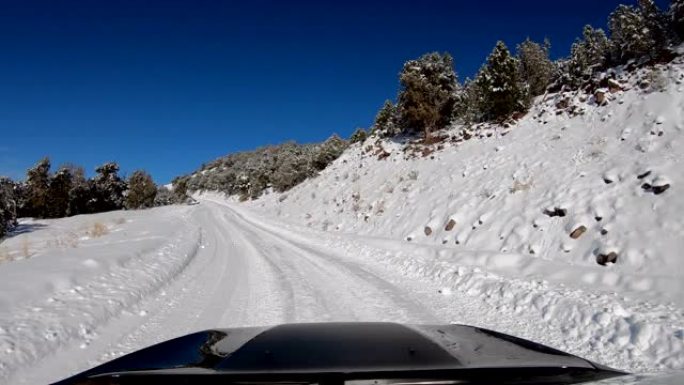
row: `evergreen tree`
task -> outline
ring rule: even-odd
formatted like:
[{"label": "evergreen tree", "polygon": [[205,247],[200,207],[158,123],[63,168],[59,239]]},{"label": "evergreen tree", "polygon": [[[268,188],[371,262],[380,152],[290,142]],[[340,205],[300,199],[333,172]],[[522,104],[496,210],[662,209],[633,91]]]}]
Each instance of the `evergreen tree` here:
[{"label": "evergreen tree", "polygon": [[190,178],[187,176],[180,176],[182,177],[177,177],[172,180],[172,184],[173,188],[172,193],[172,203],[183,203],[187,201],[188,195],[189,184]]},{"label": "evergreen tree", "polygon": [[349,140],[349,142],[353,144],[354,143],[366,141],[367,135],[366,131],[362,128],[357,128],[351,136]]},{"label": "evergreen tree", "polygon": [[649,34],[651,39],[654,43],[654,45],[650,47],[649,54],[655,58],[662,54],[668,47],[672,40],[672,34],[668,29],[668,24],[667,14],[659,9],[653,0],[639,0],[639,9],[644,19],[644,22],[647,30],[643,32]]},{"label": "evergreen tree", "polygon": [[65,168],[68,168],[72,178],[72,186],[69,192],[69,206],[67,211],[67,215],[70,216],[89,213],[91,204],[90,203],[91,199],[93,199],[94,191],[93,183],[85,178],[85,171],[82,167],[73,165],[65,166]]},{"label": "evergreen tree", "polygon": [[554,74],[555,66],[549,57],[550,42],[547,40],[541,45],[528,39],[516,47],[520,76],[527,86],[529,96],[533,97],[544,93]]},{"label": "evergreen tree", "polygon": [[675,32],[678,36],[680,40],[684,40],[684,0],[672,0],[670,8],[670,22]]},{"label": "evergreen tree", "polygon": [[157,187],[150,175],[143,170],[137,170],[131,174],[128,180],[128,188],[125,200],[125,207],[128,209],[132,209],[149,208],[154,206],[155,198],[157,194]]},{"label": "evergreen tree", "polygon": [[[456,119],[465,124],[476,122],[483,120],[483,115],[481,110],[484,100],[483,94],[477,83],[477,82],[466,79],[458,95],[453,115]],[[480,68],[479,75],[483,72],[484,68]]]},{"label": "evergreen tree", "polygon": [[122,209],[124,206],[124,198],[123,194],[126,189],[126,183],[118,175],[119,167],[117,163],[113,162],[109,162],[95,169],[97,174],[92,183],[93,197],[89,202],[89,212],[101,212]]},{"label": "evergreen tree", "polygon": [[65,217],[68,213],[70,198],[69,194],[73,186],[73,178],[70,169],[62,167],[50,179],[49,189],[48,190],[46,210],[46,217],[53,218],[58,218]]},{"label": "evergreen tree", "polygon": [[317,170],[323,170],[329,164],[340,156],[344,150],[348,147],[349,143],[334,134],[320,145],[318,147],[317,152],[313,160],[313,167]]},{"label": "evergreen tree", "polygon": [[623,63],[628,60],[652,53],[652,49],[656,46],[653,31],[651,31],[641,9],[626,5],[621,4],[617,8],[609,17],[609,26],[611,34],[611,44],[612,42],[611,54],[612,60],[616,63]]},{"label": "evergreen tree", "polygon": [[488,58],[486,65],[482,68],[475,81],[478,92],[479,106],[481,113],[486,120],[503,120],[514,112],[525,110],[526,94],[521,84],[517,60],[512,56],[504,43],[499,41]]},{"label": "evergreen tree", "polygon": [[49,191],[50,177],[49,172],[51,167],[49,159],[46,157],[39,161],[36,165],[27,171],[26,187],[26,201],[20,209],[20,217],[31,217],[44,218],[47,213],[48,189]]},{"label": "evergreen tree", "polygon": [[453,59],[449,54],[429,53],[416,60],[406,62],[400,75],[401,88],[398,99],[398,111],[400,118],[400,123],[403,132],[423,132],[427,139],[430,132],[446,127],[452,119],[458,88],[457,76],[453,68]]},{"label": "evergreen tree", "polygon": [[570,59],[566,62],[566,66],[565,70],[569,76],[571,85],[578,86],[583,79],[588,77],[596,70],[605,66],[609,55],[609,51],[610,43],[605,33],[602,29],[596,29],[589,25],[584,26],[582,39],[577,39],[572,45]]},{"label": "evergreen tree", "polygon": [[396,106],[389,100],[386,100],[382,108],[378,112],[371,130],[371,135],[376,135],[380,137],[393,137],[399,133],[399,129],[397,123],[398,119]]},{"label": "evergreen tree", "polygon": [[16,224],[17,213],[16,210],[16,204],[14,196],[14,183],[7,178],[0,178],[0,238],[7,234],[7,232],[13,228]]},{"label": "evergreen tree", "polygon": [[156,206],[161,206],[170,205],[176,203],[180,203],[175,200],[174,192],[165,186],[158,186],[157,189],[153,204]]}]

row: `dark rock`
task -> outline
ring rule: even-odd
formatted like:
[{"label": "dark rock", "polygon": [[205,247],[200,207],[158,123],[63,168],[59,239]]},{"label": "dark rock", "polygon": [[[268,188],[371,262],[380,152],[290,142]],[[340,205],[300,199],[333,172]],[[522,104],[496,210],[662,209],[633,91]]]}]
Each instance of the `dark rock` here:
[{"label": "dark rock", "polygon": [[564,109],[569,107],[570,103],[570,98],[566,97],[557,102],[555,106],[558,109]]},{"label": "dark rock", "polygon": [[649,170],[641,174],[637,175],[637,179],[642,179],[650,175],[651,173],[651,171]]},{"label": "dark rock", "polygon": [[666,185],[658,186],[654,186],[652,187],[652,191],[655,195],[659,195],[661,194],[670,188],[670,184],[664,184]]},{"label": "dark rock", "polygon": [[575,229],[570,233],[570,237],[573,239],[578,239],[582,234],[586,232],[587,228],[583,225],[581,225]]},{"label": "dark rock", "polygon": [[428,226],[427,225],[424,229],[424,232],[426,236],[430,236],[432,233],[432,229]]},{"label": "dark rock", "polygon": [[609,263],[616,263],[618,257],[617,253],[613,252],[611,252],[607,254],[601,254],[597,255],[596,260],[598,264],[604,266],[608,264]]},{"label": "dark rock", "polygon": [[555,216],[561,217],[565,217],[567,214],[567,209],[556,207],[552,210],[545,209],[543,213],[548,216],[553,217],[557,217]]},{"label": "dark rock", "polygon": [[450,231],[455,227],[456,223],[457,222],[453,219],[450,219],[446,225],[444,230],[446,231]]},{"label": "dark rock", "polygon": [[606,96],[606,92],[602,90],[597,90],[594,95],[595,100],[598,105],[604,105],[607,101]]}]

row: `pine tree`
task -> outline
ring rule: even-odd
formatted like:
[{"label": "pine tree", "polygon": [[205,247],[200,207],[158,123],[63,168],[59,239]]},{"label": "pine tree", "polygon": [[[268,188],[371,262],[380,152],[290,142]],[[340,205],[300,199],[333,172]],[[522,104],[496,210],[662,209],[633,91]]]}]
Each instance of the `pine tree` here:
[{"label": "pine tree", "polygon": [[317,153],[313,160],[313,165],[316,170],[323,170],[329,164],[340,156],[344,150],[348,147],[349,143],[334,134],[319,146],[318,145]]},{"label": "pine tree", "polygon": [[623,63],[630,59],[637,58],[651,53],[653,48],[656,44],[652,31],[649,28],[645,18],[641,10],[635,7],[621,4],[617,8],[609,17],[609,26],[611,34],[612,51],[611,55],[612,59],[615,63]]},{"label": "pine tree", "polygon": [[85,171],[82,167],[73,165],[63,166],[68,169],[72,177],[72,186],[69,192],[69,204],[67,214],[69,216],[90,213],[90,202],[94,195],[94,189],[93,182],[86,179],[85,175]]},{"label": "pine tree", "polygon": [[602,29],[596,29],[589,25],[584,26],[582,39],[576,39],[571,48],[571,54],[570,58],[565,64],[565,70],[569,76],[571,85],[578,86],[583,80],[591,75],[596,70],[602,68],[606,65],[609,55],[610,43],[605,33]]},{"label": "pine tree", "polygon": [[[459,93],[458,93],[453,115],[457,120],[466,125],[483,120],[483,115],[481,109],[484,100],[482,91],[481,90],[476,82],[469,79],[466,79]],[[480,69],[479,73],[480,75],[484,67]]]},{"label": "pine tree", "polygon": [[143,170],[137,170],[131,174],[128,180],[128,188],[125,200],[125,207],[128,209],[132,209],[149,208],[154,206],[155,200],[157,193],[157,187],[152,178],[148,173]]},{"label": "pine tree", "polygon": [[14,195],[14,184],[9,178],[0,178],[0,238],[7,234],[7,232],[13,228],[16,224],[17,213],[16,210],[16,203]]},{"label": "pine tree", "polygon": [[380,137],[392,137],[398,134],[399,132],[397,121],[398,121],[397,110],[394,104],[390,100],[386,100],[382,108],[378,112],[371,130],[371,135],[376,135]]},{"label": "pine tree", "polygon": [[555,71],[555,66],[549,57],[550,42],[545,39],[544,46],[532,41],[528,38],[516,48],[519,65],[520,78],[525,82],[528,88],[528,95],[532,97],[543,94],[551,81]]},{"label": "pine tree", "polygon": [[453,59],[449,54],[429,53],[416,60],[406,62],[400,75],[401,88],[398,99],[398,110],[402,131],[407,133],[420,132],[427,138],[430,132],[446,127],[452,120],[456,97],[459,86],[456,73],[453,68]]},{"label": "pine tree", "polygon": [[479,107],[484,119],[501,121],[515,112],[525,109],[526,95],[522,87],[519,74],[518,61],[512,56],[504,43],[499,41],[488,58],[486,65],[482,68],[475,81],[477,89],[480,95],[478,95]]},{"label": "pine tree", "polygon": [[46,157],[39,161],[36,165],[27,171],[26,187],[26,201],[20,209],[20,216],[43,218],[46,216],[47,212],[48,191],[50,182],[50,177],[49,173],[51,165],[49,159]]},{"label": "pine tree", "polygon": [[362,128],[357,128],[351,136],[349,140],[349,142],[353,144],[354,143],[366,141],[367,135],[366,131]]},{"label": "pine tree", "polygon": [[182,177],[177,177],[172,180],[172,184],[173,188],[172,193],[172,203],[182,203],[186,202],[188,198],[189,186],[190,178],[187,176],[180,176]]},{"label": "pine tree", "polygon": [[126,189],[126,183],[118,175],[119,168],[118,164],[114,162],[104,164],[96,169],[97,176],[92,181],[93,198],[89,202],[89,212],[101,212],[122,209],[124,206],[124,198],[123,194]]},{"label": "pine tree", "polygon": [[69,168],[61,168],[50,178],[46,206],[46,217],[53,218],[58,218],[65,217],[68,213],[70,198],[69,194],[73,186],[73,177]]},{"label": "pine tree", "polygon": [[684,0],[672,0],[670,7],[670,22],[674,31],[678,36],[680,40],[684,40]]},{"label": "pine tree", "polygon": [[650,48],[649,53],[652,57],[656,58],[664,52],[672,41],[672,34],[668,29],[668,20],[666,13],[659,9],[653,0],[639,0],[639,9],[644,19],[647,30],[647,32],[654,43]]}]

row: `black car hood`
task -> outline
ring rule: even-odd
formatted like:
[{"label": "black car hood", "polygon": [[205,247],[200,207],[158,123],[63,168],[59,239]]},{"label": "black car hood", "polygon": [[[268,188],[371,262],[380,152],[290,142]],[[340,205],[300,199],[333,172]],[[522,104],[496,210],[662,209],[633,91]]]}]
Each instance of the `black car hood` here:
[{"label": "black car hood", "polygon": [[548,383],[574,383],[605,378],[623,374],[575,356],[532,342],[485,329],[461,325],[430,326],[387,323],[315,323],[311,324],[291,324],[261,328],[216,329],[196,333],[164,342],[119,358],[58,383],[62,385],[88,383],[117,384],[162,382],[167,383],[342,383],[349,380],[368,380],[413,379],[467,383],[495,382],[499,384]]}]

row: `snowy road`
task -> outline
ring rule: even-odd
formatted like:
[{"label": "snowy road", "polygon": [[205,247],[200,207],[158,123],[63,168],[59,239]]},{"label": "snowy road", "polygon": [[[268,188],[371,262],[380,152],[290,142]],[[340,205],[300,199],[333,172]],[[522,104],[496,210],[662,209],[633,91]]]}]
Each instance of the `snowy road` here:
[{"label": "snowy road", "polygon": [[49,382],[122,354],[166,339],[206,328],[316,321],[386,321],[432,323],[441,321],[413,293],[384,279],[366,268],[306,243],[288,238],[245,218],[225,205],[205,201],[193,209],[189,222],[201,227],[201,245],[182,273],[155,292],[147,294],[138,302],[96,325],[86,347],[78,336],[66,336],[50,354],[26,361],[14,367],[10,382],[23,383],[42,383]]},{"label": "snowy road", "polygon": [[[387,321],[411,323],[461,323],[490,328],[541,342],[623,370],[646,371],[681,367],[684,357],[681,334],[682,312],[669,306],[623,300],[612,293],[590,293],[537,280],[514,279],[469,266],[467,253],[454,256],[451,249],[348,234],[324,232],[265,219],[238,205],[207,197],[198,206],[170,207],[141,212],[123,212],[94,217],[111,224],[111,233],[67,249],[56,248],[50,239],[30,258],[0,264],[0,278],[15,278],[0,280],[0,384],[36,384],[49,383],[127,353],[164,340],[211,327],[258,326],[292,322],[329,321]],[[56,228],[72,230],[91,217],[86,216],[46,223],[46,228],[4,241],[3,248],[25,244],[28,236],[33,244],[58,235]],[[34,284],[27,286],[22,274],[30,274]]]}]

